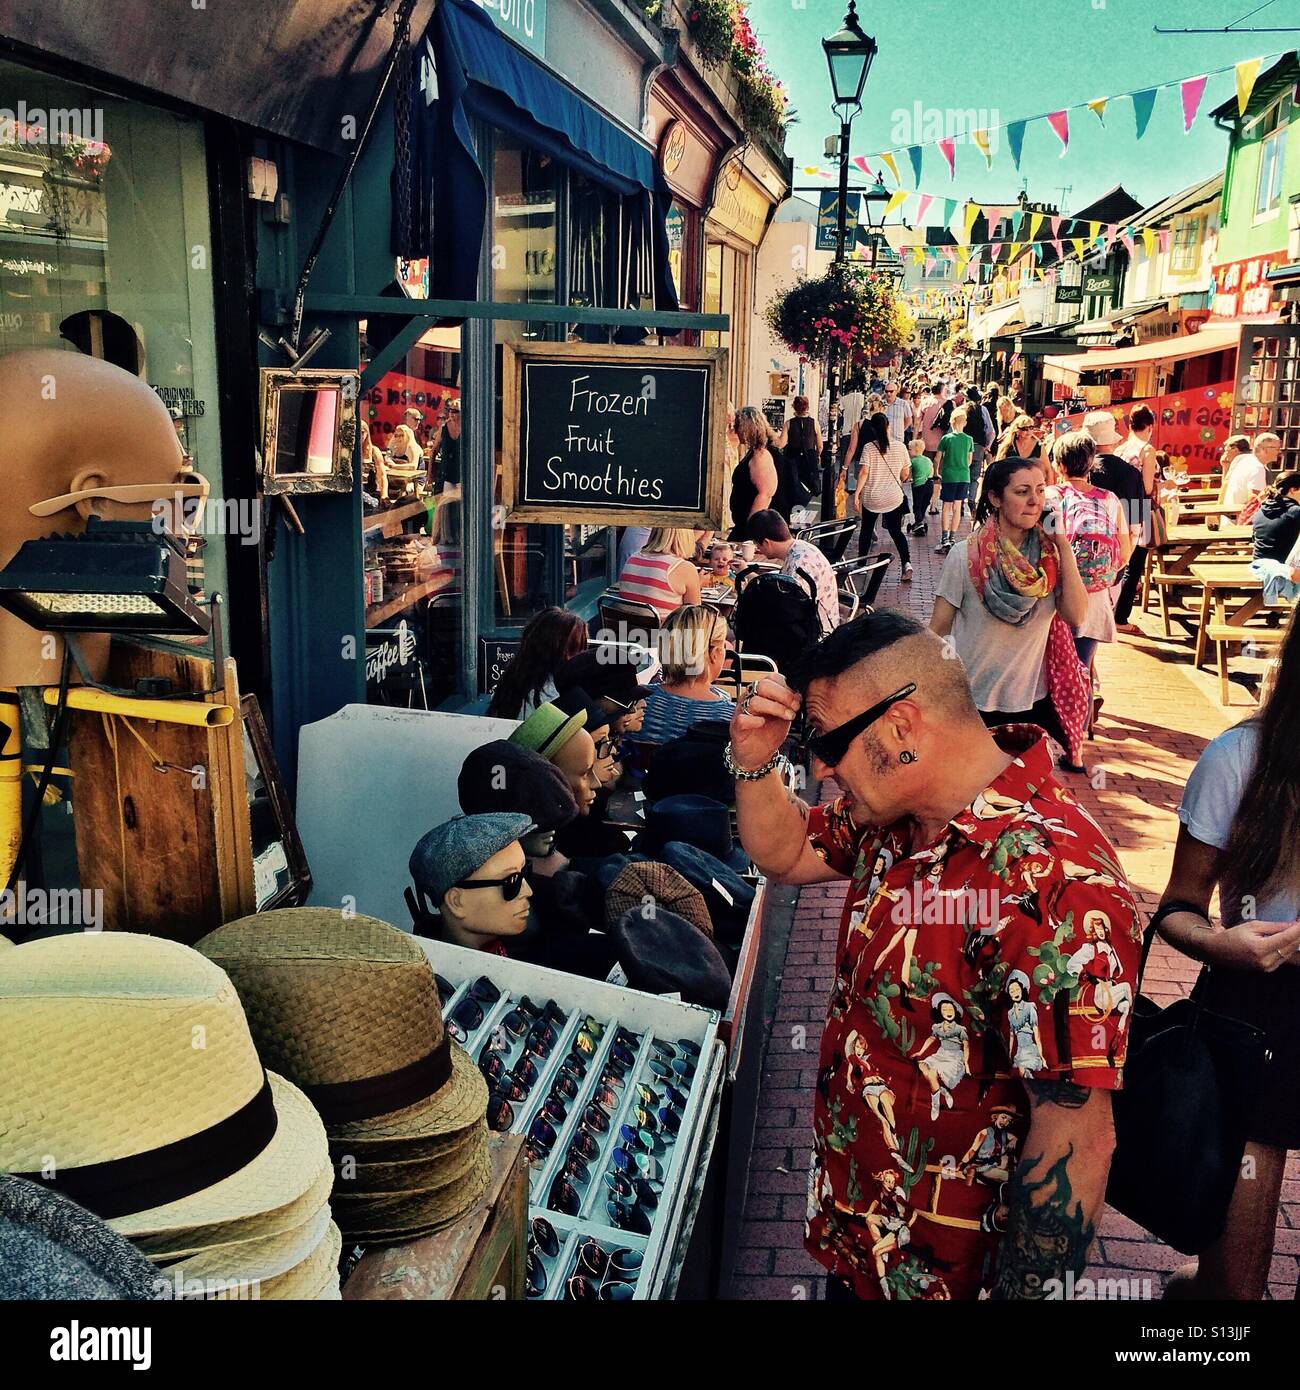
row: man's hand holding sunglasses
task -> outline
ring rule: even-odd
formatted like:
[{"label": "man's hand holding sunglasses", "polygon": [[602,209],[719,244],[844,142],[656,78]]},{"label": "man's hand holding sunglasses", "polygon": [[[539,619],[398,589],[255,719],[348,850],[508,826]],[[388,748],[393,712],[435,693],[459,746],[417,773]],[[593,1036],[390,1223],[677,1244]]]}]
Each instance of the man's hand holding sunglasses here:
[{"label": "man's hand holding sunglasses", "polygon": [[731,756],[737,769],[743,772],[754,772],[773,760],[790,734],[791,726],[801,708],[801,697],[790,688],[781,675],[766,675],[748,690],[739,702],[730,725]]}]

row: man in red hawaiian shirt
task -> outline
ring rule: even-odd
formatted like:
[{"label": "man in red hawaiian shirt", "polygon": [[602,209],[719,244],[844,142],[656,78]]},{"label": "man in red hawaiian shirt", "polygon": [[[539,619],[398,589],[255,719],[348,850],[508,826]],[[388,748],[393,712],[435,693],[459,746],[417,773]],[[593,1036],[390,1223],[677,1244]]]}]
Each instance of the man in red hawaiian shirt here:
[{"label": "man in red hawaiian shirt", "polygon": [[[984,727],[959,663],[939,638],[903,614],[884,612],[863,616],[820,642],[795,676],[802,698],[779,677],[766,677],[740,704],[730,730],[741,836],[747,851],[771,878],[796,885],[849,878],[818,1077],[805,1245],[829,1273],[828,1296],[885,1299],[1043,1298],[1083,1271],[1103,1199],[1114,1140],[1109,1092],[1119,1087],[1140,957],[1140,920],[1116,855],[1095,823],[1055,778],[1043,733],[1032,726]],[[782,792],[768,769],[802,707],[818,777],[836,776],[846,795],[816,809]]]}]

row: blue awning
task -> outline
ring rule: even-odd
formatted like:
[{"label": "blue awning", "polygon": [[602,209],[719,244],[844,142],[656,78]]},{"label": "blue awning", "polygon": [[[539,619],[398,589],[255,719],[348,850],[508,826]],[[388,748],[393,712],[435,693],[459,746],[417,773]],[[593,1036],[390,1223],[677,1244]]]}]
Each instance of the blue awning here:
[{"label": "blue awning", "polygon": [[404,230],[394,225],[394,250],[401,255],[430,257],[430,297],[475,299],[482,237],[488,213],[486,180],[478,162],[469,118],[475,117],[591,180],[614,195],[644,203],[649,211],[655,266],[655,308],[678,308],[669,267],[665,220],[671,196],[650,151],[505,38],[490,17],[471,0],[441,0],[415,56],[424,77],[412,93],[413,226]]}]

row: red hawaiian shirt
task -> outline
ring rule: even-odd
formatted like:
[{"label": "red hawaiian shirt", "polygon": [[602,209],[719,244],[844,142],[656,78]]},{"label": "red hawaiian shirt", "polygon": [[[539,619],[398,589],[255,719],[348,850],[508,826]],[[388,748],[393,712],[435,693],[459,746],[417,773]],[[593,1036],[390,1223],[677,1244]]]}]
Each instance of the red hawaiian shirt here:
[{"label": "red hawaiian shirt", "polygon": [[851,879],[840,927],[836,975],[820,1052],[806,1228],[806,1248],[829,1271],[867,1299],[973,1299],[989,1284],[1001,1220],[1000,1193],[1015,1167],[1030,1114],[1022,1077],[1049,1078],[1118,1089],[1140,962],[1141,923],[1125,876],[1101,829],[1054,778],[1045,739],[1031,726],[1005,726],[993,734],[1015,761],[926,847],[910,848],[910,820],[887,827],[856,827],[847,797],[811,811],[810,843],[830,866]]}]

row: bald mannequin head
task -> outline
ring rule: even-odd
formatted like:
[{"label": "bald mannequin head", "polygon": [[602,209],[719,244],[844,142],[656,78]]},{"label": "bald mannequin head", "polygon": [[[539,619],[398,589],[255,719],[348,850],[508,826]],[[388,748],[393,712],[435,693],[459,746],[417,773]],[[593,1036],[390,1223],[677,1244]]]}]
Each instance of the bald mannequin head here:
[{"label": "bald mannequin head", "polygon": [[[158,484],[157,498],[166,498],[185,461],[171,416],[155,392],[144,381],[115,365],[68,350],[17,351],[0,357],[0,491],[0,566],[8,563],[26,541],[54,534],[81,534],[90,515],[116,520],[150,521],[152,501],[124,502],[90,496],[47,515],[32,515],[30,507],[66,494],[134,484]],[[63,643],[52,641],[7,612],[0,611],[0,687],[52,683],[58,679]],[[108,637],[85,637],[83,647],[100,675],[107,657]]]},{"label": "bald mannequin head", "polygon": [[[802,691],[808,720],[818,734],[829,732],[912,683],[917,690],[893,704],[853,742],[833,773],[854,798],[863,822],[887,824],[909,815],[924,818],[932,802],[943,803],[949,782],[958,781],[972,754],[987,754],[995,748],[974,704],[964,670],[951,645],[909,616],[885,610],[862,617],[835,630],[810,652],[795,675],[795,685]],[[814,760],[814,771],[823,778],[832,770]]]}]

